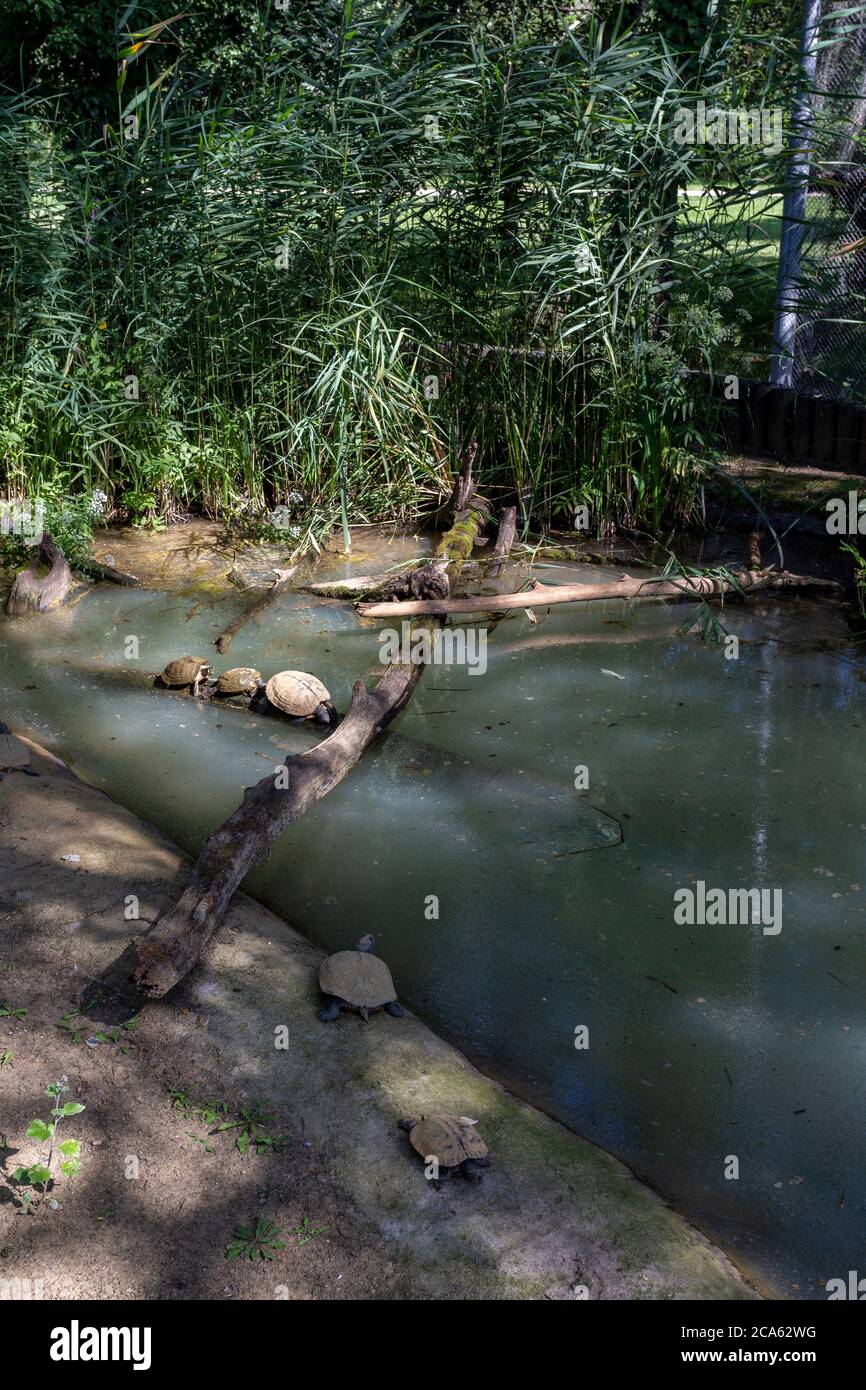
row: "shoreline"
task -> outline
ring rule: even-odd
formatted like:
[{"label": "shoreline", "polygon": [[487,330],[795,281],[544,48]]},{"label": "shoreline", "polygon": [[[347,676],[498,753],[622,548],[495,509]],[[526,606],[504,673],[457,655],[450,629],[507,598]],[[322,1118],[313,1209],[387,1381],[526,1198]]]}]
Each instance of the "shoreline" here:
[{"label": "shoreline", "polygon": [[[619,1161],[511,1094],[411,1013],[403,1021],[347,1016],[326,1029],[316,1018],[318,950],[269,910],[238,893],[227,920],[196,972],[163,1003],[146,1007],[130,1061],[105,1048],[75,1050],[55,1026],[84,980],[98,976],[126,944],[135,925],[122,919],[123,888],[140,885],[143,930],[173,895],[186,869],[179,849],[44,750],[31,743],[38,779],[11,773],[0,786],[0,844],[11,863],[0,902],[0,921],[22,944],[4,983],[4,993],[31,1012],[14,1026],[16,1062],[0,1076],[4,1092],[17,1079],[20,1116],[38,1100],[40,1086],[22,1084],[26,1034],[35,1031],[38,1076],[63,1070],[84,1100],[95,1088],[108,1115],[114,1088],[145,1086],[139,1128],[167,1130],[165,1080],[173,1070],[197,1081],[202,1095],[222,1090],[272,1107],[290,1137],[286,1156],[225,1158],[232,1184],[269,1181],[263,1212],[286,1203],[286,1181],[297,1198],[297,1162],[304,1168],[304,1182],[342,1226],[314,1242],[322,1278],[335,1264],[360,1266],[354,1237],[363,1230],[364,1284],[355,1293],[341,1269],[337,1296],[499,1299],[760,1298],[728,1258]],[[426,1108],[473,1114],[490,1147],[495,1166],[479,1188],[456,1182],[438,1192],[430,1190],[395,1126],[400,1114]],[[83,1174],[62,1189],[62,1214],[44,1212],[26,1223],[30,1257],[10,1261],[9,1277],[25,1277],[49,1226],[81,1221],[96,1169],[108,1156],[112,1129],[93,1132],[94,1119],[85,1112]],[[186,1191],[212,1158],[175,1137],[162,1159],[165,1170],[147,1207]],[[261,1266],[242,1271],[213,1258],[198,1279],[200,1297],[263,1297]],[[71,1266],[49,1297],[125,1297],[128,1290],[83,1292]],[[9,896],[39,863],[39,889],[9,914]],[[282,1022],[289,1028],[289,1053],[276,1053],[270,1034]],[[78,864],[62,861],[70,835],[82,843]],[[195,1238],[204,1239],[212,1211],[202,1200]],[[9,1140],[24,1133],[4,1104]],[[183,1293],[144,1291],[141,1279],[136,1297],[185,1297]],[[289,1297],[335,1297],[326,1285]],[[97,1184],[102,1202],[112,1185],[110,1173]],[[124,1069],[110,1084],[103,1064]],[[120,1179],[124,1198],[139,1190]],[[130,1134],[125,1153],[143,1144]],[[391,1291],[370,1294],[377,1279]],[[110,1244],[104,1256],[110,1270],[115,1261]],[[282,1262],[263,1277],[282,1277]]]}]

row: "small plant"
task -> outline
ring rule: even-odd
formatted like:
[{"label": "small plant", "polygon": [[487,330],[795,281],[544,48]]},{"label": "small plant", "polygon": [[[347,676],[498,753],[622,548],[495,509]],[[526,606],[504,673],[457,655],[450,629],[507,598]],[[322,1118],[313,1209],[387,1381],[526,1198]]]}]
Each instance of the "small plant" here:
[{"label": "small plant", "polygon": [[5,1050],[0,1056],[0,1069],[1,1069],[12,1064],[14,1053],[10,1050]]},{"label": "small plant", "polygon": [[241,1132],[236,1136],[236,1147],[241,1154],[246,1154],[252,1146],[258,1156],[270,1152],[280,1152],[286,1143],[286,1137],[282,1135],[270,1136],[263,1131],[262,1126],[272,1124],[274,1115],[256,1106],[251,1109],[242,1109],[235,1119],[228,1120],[218,1126],[218,1133],[237,1129]]},{"label": "small plant", "polygon": [[233,1239],[226,1247],[226,1258],[230,1260],[245,1257],[252,1261],[259,1260],[274,1261],[278,1251],[286,1248],[285,1243],[278,1238],[283,1233],[273,1220],[260,1217],[254,1226],[238,1226],[235,1230]]},{"label": "small plant", "polygon": [[866,616],[866,558],[855,545],[848,542],[840,542],[841,549],[852,557],[854,562],[854,582],[858,605],[861,616]]},{"label": "small plant", "polygon": [[[221,1121],[213,1132],[217,1134],[238,1130],[234,1144],[242,1156],[253,1150],[258,1155],[281,1152],[287,1141],[285,1135],[273,1135],[266,1133],[264,1127],[273,1123],[273,1114],[257,1105],[232,1112],[227,1102],[212,1099],[199,1101],[194,1092],[186,1092],[176,1087],[169,1087],[172,1106],[176,1113],[186,1119],[196,1119],[209,1126]],[[214,1149],[197,1136],[188,1132],[190,1137],[204,1146],[208,1153]]]},{"label": "small plant", "polygon": [[326,1233],[330,1228],[326,1227],[314,1228],[309,1219],[305,1216],[299,1225],[294,1228],[290,1233],[298,1238],[296,1243],[299,1247],[303,1246],[320,1234]]},{"label": "small plant", "polygon": [[69,1090],[66,1076],[46,1087],[46,1094],[54,1100],[49,1123],[38,1118],[31,1121],[26,1137],[49,1144],[47,1160],[43,1163],[38,1162],[27,1167],[18,1167],[13,1174],[14,1180],[25,1185],[25,1191],[20,1195],[21,1213],[26,1214],[33,1210],[37,1202],[37,1194],[34,1189],[41,1186],[41,1198],[45,1199],[49,1183],[54,1180],[52,1167],[55,1151],[61,1155],[60,1170],[67,1177],[74,1176],[80,1169],[80,1140],[69,1138],[58,1144],[57,1131],[62,1120],[82,1112],[86,1108],[83,1104],[75,1102],[61,1102],[62,1095]]},{"label": "small plant", "polygon": [[72,1010],[57,1021],[55,1026],[66,1033],[73,1044],[85,1043],[93,1047],[99,1044],[120,1044],[120,1051],[126,1055],[130,1052],[129,1041],[141,1023],[141,1016],[137,1015],[118,1026],[98,1030],[86,1037],[86,1020],[79,1010]]},{"label": "small plant", "polygon": [[28,1010],[25,1008],[15,1008],[6,1004],[0,1004],[0,1018],[13,1017],[19,1020],[23,1020],[27,1016]]},{"label": "small plant", "polygon": [[169,1088],[172,1107],[177,1114],[187,1119],[197,1119],[206,1124],[212,1124],[221,1116],[228,1114],[228,1106],[225,1102],[214,1100],[199,1101],[194,1092],[186,1092],[176,1087]]}]

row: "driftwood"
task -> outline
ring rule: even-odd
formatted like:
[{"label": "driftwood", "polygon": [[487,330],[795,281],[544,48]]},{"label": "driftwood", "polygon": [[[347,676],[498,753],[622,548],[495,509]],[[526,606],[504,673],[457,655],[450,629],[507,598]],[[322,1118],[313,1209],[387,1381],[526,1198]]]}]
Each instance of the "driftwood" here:
[{"label": "driftwood", "polygon": [[[64,603],[72,583],[72,573],[61,550],[46,532],[38,547],[33,561],[30,566],[17,575],[7,600],[6,612],[9,617],[16,618],[49,611]],[[40,575],[40,569],[46,566],[47,573]]]},{"label": "driftwood", "polygon": [[516,506],[511,506],[503,512],[488,574],[491,579],[497,577],[509,555],[515,539],[516,531]]},{"label": "driftwood", "polygon": [[277,570],[277,579],[270,589],[244,612],[232,621],[213,643],[222,655],[229,650],[234,637],[249,620],[265,609],[280,595],[288,590],[291,579],[297,569],[297,565],[285,570]]},{"label": "driftwood", "polygon": [[125,587],[140,587],[140,581],[138,577],[109,565],[88,558],[76,563],[76,568],[95,580],[110,582]]},{"label": "driftwood", "polygon": [[426,615],[445,616],[456,613],[498,612],[568,603],[622,598],[633,599],[659,599],[704,600],[728,594],[812,588],[839,590],[840,586],[834,581],[770,570],[756,571],[736,571],[733,581],[720,576],[691,576],[672,579],[649,579],[636,580],[625,577],[619,581],[597,584],[546,585],[536,580],[530,588],[515,594],[464,597],[416,601],[362,603],[356,606],[358,613],[365,617],[390,619]]}]

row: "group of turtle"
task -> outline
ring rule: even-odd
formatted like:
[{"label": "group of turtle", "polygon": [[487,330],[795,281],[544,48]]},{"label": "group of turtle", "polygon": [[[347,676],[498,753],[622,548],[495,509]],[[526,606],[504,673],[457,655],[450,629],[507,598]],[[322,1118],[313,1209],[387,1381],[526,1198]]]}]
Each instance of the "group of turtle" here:
[{"label": "group of turtle", "polygon": [[[357,1011],[366,1022],[371,1013],[383,1010],[395,1017],[403,1017],[403,1010],[397,1001],[393,979],[388,965],[372,953],[375,938],[366,934],[358,943],[356,949],[339,951],[324,960],[319,971],[319,984],[326,1001],[318,1014],[321,1021],[334,1021],[344,1009]],[[459,1173],[471,1182],[479,1182],[490,1163],[487,1147],[477,1130],[476,1122],[468,1117],[437,1113],[400,1120],[399,1127],[408,1133],[410,1144],[425,1161],[427,1175],[437,1184]]]},{"label": "group of turtle", "polygon": [[[213,678],[210,664],[202,658],[185,656],[169,662],[156,681],[165,688],[189,689],[196,696],[246,702],[255,710],[275,709],[297,721],[313,719],[332,726],[339,721],[328,690],[317,677],[302,671],[281,671],[265,682],[257,669],[246,667],[232,668]],[[371,1014],[382,1010],[398,1018],[403,1016],[388,965],[372,953],[374,938],[368,935],[359,940],[356,950],[343,950],[328,957],[320,966],[319,983],[326,1000],[318,1015],[323,1022],[336,1020],[344,1009],[358,1012],[366,1022]],[[400,1121],[400,1128],[407,1131],[411,1145],[424,1160],[427,1174],[435,1184],[459,1173],[472,1182],[479,1182],[490,1162],[487,1148],[477,1130],[475,1121],[467,1117],[437,1113]]]},{"label": "group of turtle", "polygon": [[292,670],[278,672],[266,682],[259,671],[250,667],[231,668],[217,676],[212,675],[210,663],[200,657],[184,656],[169,662],[157,679],[157,683],[165,688],[190,690],[194,696],[240,701],[261,712],[276,710],[299,722],[309,719],[331,726],[337,725],[338,717],[327,688],[317,677],[307,672]]}]

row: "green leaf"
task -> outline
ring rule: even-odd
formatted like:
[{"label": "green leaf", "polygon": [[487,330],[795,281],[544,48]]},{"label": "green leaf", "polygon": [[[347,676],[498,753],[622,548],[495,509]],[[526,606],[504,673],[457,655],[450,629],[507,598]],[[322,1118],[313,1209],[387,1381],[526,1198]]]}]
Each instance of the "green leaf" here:
[{"label": "green leaf", "polygon": [[51,1171],[43,1165],[33,1165],[29,1171],[29,1181],[32,1183],[42,1183],[51,1180]]},{"label": "green leaf", "polygon": [[73,1139],[68,1139],[58,1146],[61,1153],[67,1156],[74,1157],[78,1155],[80,1151],[80,1141]]},{"label": "green leaf", "polygon": [[72,1158],[60,1164],[61,1170],[66,1176],[72,1176],[79,1172],[81,1167],[80,1161],[76,1158]]},{"label": "green leaf", "polygon": [[236,1144],[238,1151],[243,1155],[247,1153],[249,1145],[249,1138],[246,1133],[242,1133],[237,1139]]},{"label": "green leaf", "polygon": [[34,1119],[31,1123],[26,1133],[28,1138],[33,1138],[42,1141],[48,1141],[51,1137],[51,1128],[40,1119]]},{"label": "green leaf", "polygon": [[64,1116],[72,1116],[81,1113],[86,1107],[82,1104],[73,1102],[68,1102],[63,1105],[61,1113]]}]

